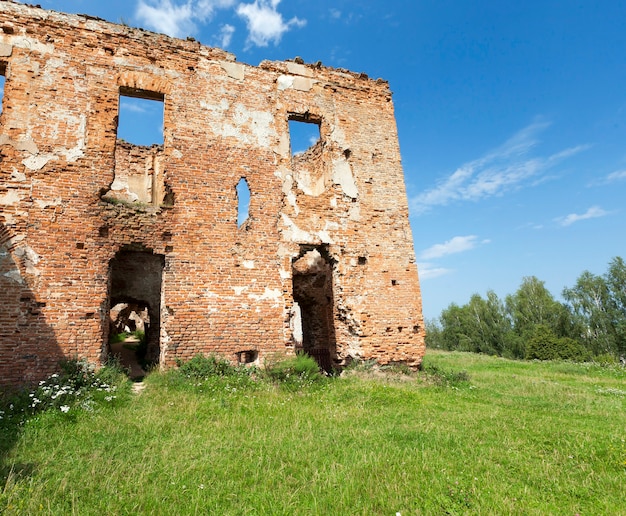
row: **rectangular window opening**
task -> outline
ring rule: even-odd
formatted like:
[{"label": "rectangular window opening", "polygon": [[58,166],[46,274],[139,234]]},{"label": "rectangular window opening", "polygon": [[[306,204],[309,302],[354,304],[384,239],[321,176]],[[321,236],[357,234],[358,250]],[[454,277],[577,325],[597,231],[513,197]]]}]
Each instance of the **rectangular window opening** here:
[{"label": "rectangular window opening", "polygon": [[321,120],[308,114],[304,115],[290,114],[288,119],[291,151],[291,156],[297,156],[305,153],[319,142],[321,137],[320,130]]},{"label": "rectangular window opening", "polygon": [[5,90],[6,76],[7,64],[3,62],[0,62],[0,115],[3,111],[4,97]]},{"label": "rectangular window opening", "polygon": [[118,119],[117,138],[132,144],[142,146],[163,145],[164,138],[163,134],[164,116],[164,95],[160,93],[123,87],[120,90]]}]

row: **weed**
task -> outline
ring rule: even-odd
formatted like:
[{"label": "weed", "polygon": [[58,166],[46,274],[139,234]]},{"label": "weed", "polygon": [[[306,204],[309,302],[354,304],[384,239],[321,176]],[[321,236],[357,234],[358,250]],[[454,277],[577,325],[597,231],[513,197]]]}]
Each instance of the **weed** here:
[{"label": "weed", "polygon": [[73,410],[80,408],[92,411],[97,401],[110,402],[117,398],[116,391],[123,381],[124,377],[119,368],[109,367],[102,368],[98,373],[85,361],[74,359],[66,359],[61,361],[59,365],[61,372],[53,374],[45,380],[40,381],[34,389],[23,389],[4,397],[0,403],[0,420],[5,420],[14,424],[23,424],[37,414],[49,410],[57,410],[65,414]]},{"label": "weed", "polygon": [[423,371],[431,382],[439,386],[452,387],[458,387],[468,385],[470,381],[470,377],[467,371],[453,371],[445,369],[437,365],[429,364],[424,366]]},{"label": "weed", "polygon": [[264,373],[266,377],[273,381],[281,383],[284,386],[290,388],[298,388],[319,382],[325,378],[320,371],[320,367],[314,359],[305,353],[298,353],[294,356],[287,357],[281,356],[273,357],[265,363]]}]

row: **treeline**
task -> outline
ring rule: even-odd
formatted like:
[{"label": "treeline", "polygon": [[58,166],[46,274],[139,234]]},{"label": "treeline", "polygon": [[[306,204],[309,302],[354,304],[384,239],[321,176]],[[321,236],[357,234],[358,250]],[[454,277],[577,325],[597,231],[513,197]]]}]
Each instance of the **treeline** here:
[{"label": "treeline", "polygon": [[598,360],[605,361],[615,361],[626,355],[626,265],[622,257],[616,257],[609,262],[608,271],[603,275],[595,275],[587,271],[581,274],[572,288],[565,288],[562,293],[564,302],[557,301],[540,280],[533,276],[524,278],[518,290],[501,301],[493,291],[487,292],[486,299],[475,293],[466,305],[460,306],[453,303],[441,313],[439,319],[427,322],[426,345],[431,348],[466,351],[516,358],[548,360],[559,359],[578,361]]}]

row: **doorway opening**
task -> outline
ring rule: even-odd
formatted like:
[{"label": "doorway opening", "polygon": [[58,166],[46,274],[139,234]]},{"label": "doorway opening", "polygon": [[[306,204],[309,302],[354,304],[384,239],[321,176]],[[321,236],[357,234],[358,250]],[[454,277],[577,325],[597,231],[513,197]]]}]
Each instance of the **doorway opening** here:
[{"label": "doorway opening", "polygon": [[165,260],[163,255],[156,255],[148,251],[122,250],[110,261],[109,318],[109,331],[108,348],[109,354],[117,357],[123,367],[127,369],[131,378],[141,378],[149,368],[159,363],[160,355],[161,284]]},{"label": "doorway opening", "polygon": [[322,369],[328,373],[332,372],[334,362],[336,358],[336,339],[334,321],[333,280],[332,282],[333,261],[328,252],[327,246],[316,246],[302,245],[299,256],[293,260],[292,265],[294,311],[294,339],[296,351],[301,351],[314,358]]}]

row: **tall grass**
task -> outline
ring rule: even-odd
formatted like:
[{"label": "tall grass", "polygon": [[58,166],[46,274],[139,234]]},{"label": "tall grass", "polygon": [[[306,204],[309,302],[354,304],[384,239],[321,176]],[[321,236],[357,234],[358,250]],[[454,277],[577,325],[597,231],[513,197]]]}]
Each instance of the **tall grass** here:
[{"label": "tall grass", "polygon": [[275,382],[236,375],[198,376],[173,373],[148,375],[143,393],[69,418],[57,411],[47,412],[26,423],[3,461],[10,467],[0,488],[0,513],[13,514],[400,514],[626,514],[626,374],[623,369],[585,364],[516,362],[466,353],[428,352],[424,373],[412,376],[394,372],[356,370],[341,377],[302,383],[298,389],[278,387]]}]

